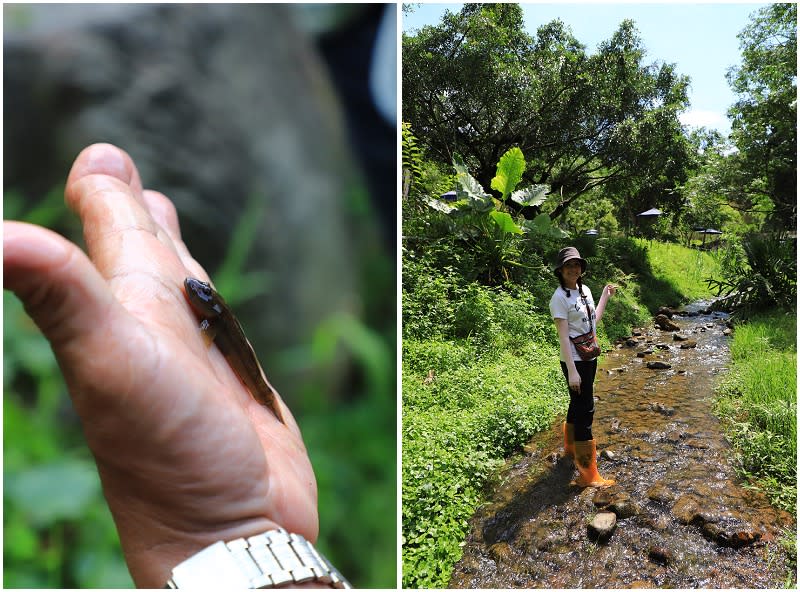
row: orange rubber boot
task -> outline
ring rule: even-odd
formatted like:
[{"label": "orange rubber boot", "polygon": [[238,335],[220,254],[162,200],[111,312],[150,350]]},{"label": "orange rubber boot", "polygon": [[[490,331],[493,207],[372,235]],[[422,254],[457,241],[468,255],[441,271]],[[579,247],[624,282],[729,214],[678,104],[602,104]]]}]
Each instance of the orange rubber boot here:
[{"label": "orange rubber boot", "polygon": [[574,424],[566,423],[566,421],[563,425],[564,441],[564,451],[567,456],[574,458],[575,454],[574,439]]},{"label": "orange rubber boot", "polygon": [[614,480],[605,479],[598,473],[596,457],[596,440],[589,440],[587,441],[577,441],[574,443],[575,449],[575,465],[579,472],[579,476],[575,482],[579,487],[606,487],[615,484]]}]

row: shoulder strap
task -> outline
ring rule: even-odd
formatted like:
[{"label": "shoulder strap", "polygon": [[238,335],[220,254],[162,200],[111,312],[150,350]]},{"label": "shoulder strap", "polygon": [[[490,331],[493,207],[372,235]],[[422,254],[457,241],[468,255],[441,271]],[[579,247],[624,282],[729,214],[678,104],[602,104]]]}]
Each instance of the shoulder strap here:
[{"label": "shoulder strap", "polygon": [[585,305],[587,310],[590,327],[595,333],[596,331],[595,325],[593,321],[593,317],[594,309],[591,308],[586,297],[580,289],[579,293]]}]

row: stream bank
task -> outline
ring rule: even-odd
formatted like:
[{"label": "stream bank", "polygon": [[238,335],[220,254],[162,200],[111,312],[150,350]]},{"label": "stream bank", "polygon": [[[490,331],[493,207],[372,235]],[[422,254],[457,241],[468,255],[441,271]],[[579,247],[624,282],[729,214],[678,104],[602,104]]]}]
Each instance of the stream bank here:
[{"label": "stream bank", "polygon": [[[728,459],[729,446],[711,406],[718,375],[726,371],[729,363],[725,318],[718,314],[699,314],[695,308],[690,316],[672,318],[677,330],[644,329],[606,355],[598,370],[595,391],[597,402],[593,430],[600,454],[599,469],[602,475],[616,480],[618,484],[608,489],[578,488],[569,484],[575,475],[571,461],[562,456],[561,422],[531,440],[524,456],[508,464],[487,502],[474,514],[462,557],[451,574],[451,588],[623,588],[656,587],[685,588],[771,588],[784,586],[789,564],[780,540],[786,529],[794,529],[794,517],[771,506],[764,495],[742,487]],[[608,534],[591,536],[588,525],[602,512],[612,512],[616,526]]]}]

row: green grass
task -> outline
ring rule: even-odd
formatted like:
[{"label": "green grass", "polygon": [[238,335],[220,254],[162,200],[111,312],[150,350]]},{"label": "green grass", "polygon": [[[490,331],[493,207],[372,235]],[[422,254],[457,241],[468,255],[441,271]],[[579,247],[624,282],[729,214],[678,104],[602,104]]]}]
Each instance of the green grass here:
[{"label": "green grass", "polygon": [[659,306],[674,306],[697,300],[712,298],[713,294],[705,283],[706,278],[719,275],[720,266],[717,257],[712,254],[672,243],[634,239],[637,245],[646,249],[648,272],[640,275],[643,300],[651,312]]},{"label": "green grass", "polygon": [[468,531],[468,520],[483,497],[485,484],[505,457],[522,446],[532,434],[547,428],[555,415],[566,410],[567,398],[558,364],[558,350],[554,347],[530,343],[521,350],[504,349],[498,352],[464,339],[450,342],[406,340],[404,344],[403,371],[404,408],[403,435],[404,448],[402,474],[403,516],[403,587],[443,588],[447,586],[452,567],[462,554],[460,544]]},{"label": "green grass", "polygon": [[734,445],[737,466],[741,474],[752,483],[765,491],[774,504],[794,514],[796,509],[797,423],[797,386],[796,315],[777,311],[756,315],[745,324],[736,326],[731,346],[732,364],[731,372],[719,388],[717,407]]}]

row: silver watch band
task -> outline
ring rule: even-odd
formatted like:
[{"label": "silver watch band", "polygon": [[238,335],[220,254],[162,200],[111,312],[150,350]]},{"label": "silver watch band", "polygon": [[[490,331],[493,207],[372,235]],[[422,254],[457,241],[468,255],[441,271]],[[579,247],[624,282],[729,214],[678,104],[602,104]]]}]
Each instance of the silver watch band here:
[{"label": "silver watch band", "polygon": [[221,590],[243,588],[273,588],[315,581],[327,584],[335,588],[353,588],[337,570],[305,538],[282,529],[276,529],[248,538],[241,538],[227,543],[220,541],[194,555],[173,569],[172,576],[165,587],[174,589],[191,588],[200,588]]}]

